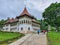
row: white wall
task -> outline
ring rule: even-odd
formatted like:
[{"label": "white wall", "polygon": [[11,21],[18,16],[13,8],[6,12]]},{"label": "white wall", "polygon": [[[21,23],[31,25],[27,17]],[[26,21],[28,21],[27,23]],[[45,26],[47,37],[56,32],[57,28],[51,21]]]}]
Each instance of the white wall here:
[{"label": "white wall", "polygon": [[6,25],[5,24],[3,28],[4,30],[2,31],[10,31],[10,24]]},{"label": "white wall", "polygon": [[[18,23],[14,26],[10,26],[10,25],[9,23],[6,27],[6,25],[2,28],[4,28],[4,31],[11,31],[11,28],[13,28],[12,32],[20,32],[27,33],[27,31],[36,31],[37,30],[41,28],[40,27],[36,27],[31,24],[38,25],[40,25],[32,22],[32,21],[33,20],[27,17],[22,17],[24,18],[20,18],[19,21],[20,22],[16,22]],[[20,24],[21,21],[25,21],[23,20],[27,21],[26,20],[30,22],[28,23],[22,23]],[[8,30],[5,29],[8,28]],[[23,28],[23,30],[20,29]],[[30,28],[30,30],[27,29]],[[15,28],[17,29],[14,29]],[[36,30],[35,30],[35,29],[36,29]]]},{"label": "white wall", "polygon": [[[26,32],[28,31],[33,31],[33,29],[31,25],[27,24],[21,24],[19,27],[19,31],[22,32],[28,33]],[[23,30],[20,29],[23,28]],[[30,28],[30,30],[27,29]]]},{"label": "white wall", "polygon": [[[30,24],[26,23],[23,23],[19,25],[19,30],[20,32],[24,32],[27,33],[27,31],[33,31],[32,24],[32,20],[30,18],[22,17],[24,18],[20,18],[19,21],[19,22],[22,21],[27,20],[31,23]],[[20,29],[23,28],[23,30]],[[30,28],[30,30],[27,29]]]}]

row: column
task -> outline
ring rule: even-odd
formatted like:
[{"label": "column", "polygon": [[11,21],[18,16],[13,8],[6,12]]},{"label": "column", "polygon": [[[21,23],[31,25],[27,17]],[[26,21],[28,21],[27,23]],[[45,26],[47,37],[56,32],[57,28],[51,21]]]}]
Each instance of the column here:
[{"label": "column", "polygon": [[19,21],[17,24],[17,32],[19,32]]},{"label": "column", "polygon": [[8,31],[10,31],[10,23],[8,26]]}]

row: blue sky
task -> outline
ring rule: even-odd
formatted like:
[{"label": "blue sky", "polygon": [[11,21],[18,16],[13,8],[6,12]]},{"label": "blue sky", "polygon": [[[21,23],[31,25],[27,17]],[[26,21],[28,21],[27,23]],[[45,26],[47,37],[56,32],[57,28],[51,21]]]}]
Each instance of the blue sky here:
[{"label": "blue sky", "polygon": [[29,13],[34,16],[38,19],[42,19],[42,13],[44,12],[45,8],[47,8],[51,3],[55,3],[56,2],[60,3],[60,0],[0,0],[0,20],[3,19],[7,19],[8,17],[12,18],[12,17],[16,18],[15,17],[20,15],[23,10],[26,4],[26,7]]}]

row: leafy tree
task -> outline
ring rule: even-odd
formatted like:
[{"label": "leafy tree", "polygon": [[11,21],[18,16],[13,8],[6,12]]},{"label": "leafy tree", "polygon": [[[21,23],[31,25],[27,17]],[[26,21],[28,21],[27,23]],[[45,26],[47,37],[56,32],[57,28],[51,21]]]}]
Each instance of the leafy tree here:
[{"label": "leafy tree", "polygon": [[48,8],[47,7],[43,13],[44,20],[49,24],[47,25],[56,26],[56,28],[60,26],[60,22],[59,24],[60,20],[60,3],[52,3]]},{"label": "leafy tree", "polygon": [[40,29],[43,30],[47,30],[47,22],[43,20],[41,20],[40,23]]},{"label": "leafy tree", "polygon": [[2,28],[4,24],[4,23],[7,21],[3,19],[1,20],[0,21],[0,28]]}]

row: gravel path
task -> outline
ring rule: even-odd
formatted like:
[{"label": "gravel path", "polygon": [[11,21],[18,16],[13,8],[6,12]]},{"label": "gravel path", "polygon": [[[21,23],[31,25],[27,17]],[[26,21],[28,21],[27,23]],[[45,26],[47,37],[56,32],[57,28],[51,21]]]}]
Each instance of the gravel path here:
[{"label": "gravel path", "polygon": [[46,34],[40,33],[39,35],[37,34],[33,34],[30,38],[25,41],[23,41],[25,42],[20,45],[47,45],[47,41]]}]

